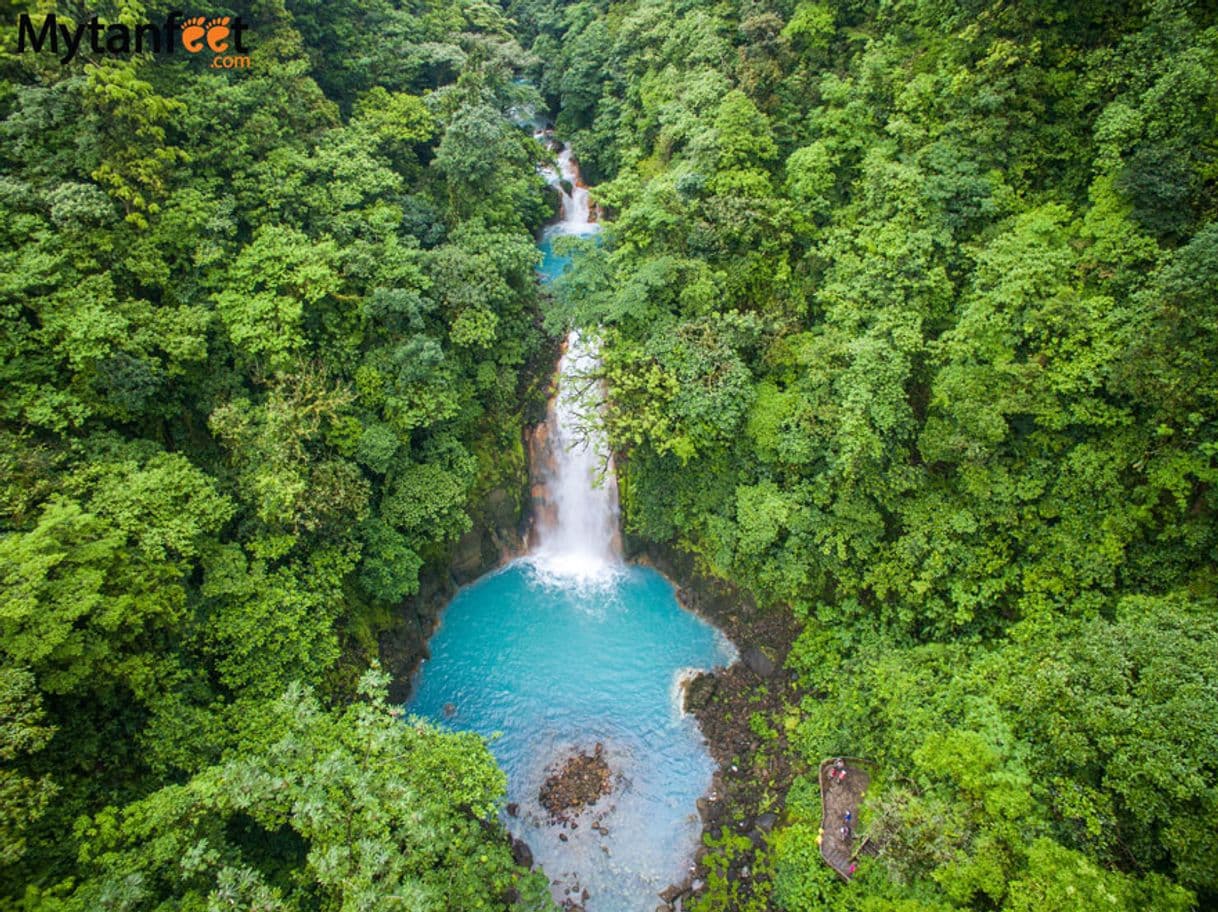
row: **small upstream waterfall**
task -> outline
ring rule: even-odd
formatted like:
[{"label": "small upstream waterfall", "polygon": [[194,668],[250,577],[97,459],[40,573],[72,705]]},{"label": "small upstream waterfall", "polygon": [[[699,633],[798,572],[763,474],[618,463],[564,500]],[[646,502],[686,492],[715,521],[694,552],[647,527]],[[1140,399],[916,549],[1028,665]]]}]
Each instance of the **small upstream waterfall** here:
[{"label": "small upstream waterfall", "polygon": [[[618,498],[613,463],[605,440],[590,418],[602,401],[600,385],[590,377],[599,362],[595,342],[572,330],[559,364],[557,390],[550,404],[547,421],[534,435],[531,457],[536,525],[534,561],[542,572],[589,582],[610,575],[620,563],[620,547]],[[590,209],[589,196],[569,147],[564,146],[558,156],[559,172],[548,175],[561,194],[561,219],[547,229],[542,243],[549,243],[557,236],[586,236],[598,230]],[[569,192],[562,187],[563,180],[572,188]]]},{"label": "small upstream waterfall", "polygon": [[[562,144],[557,153],[558,171],[546,167],[542,172],[549,182],[560,194],[560,219],[547,228],[545,234],[550,237],[563,234],[581,236],[594,233],[598,230],[595,208],[591,205],[589,190],[584,182],[572,150],[568,144]],[[534,135],[541,143],[556,145],[546,130],[538,130]],[[571,186],[570,192],[564,187],[564,183]]]},{"label": "small upstream waterfall", "polygon": [[596,230],[594,212],[590,204],[589,191],[583,181],[569,145],[564,145],[558,155],[558,161],[561,177],[571,185],[570,193],[561,184],[557,184],[561,197],[561,219],[558,225],[562,227],[563,233],[580,235],[590,233]]}]

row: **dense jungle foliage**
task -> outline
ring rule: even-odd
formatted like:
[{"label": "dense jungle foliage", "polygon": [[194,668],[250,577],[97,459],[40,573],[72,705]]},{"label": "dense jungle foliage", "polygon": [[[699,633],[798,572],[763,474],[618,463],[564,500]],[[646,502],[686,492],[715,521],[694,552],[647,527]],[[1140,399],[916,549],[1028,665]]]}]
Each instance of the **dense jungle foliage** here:
[{"label": "dense jungle foliage", "polygon": [[[798,764],[841,753],[871,757],[882,771],[863,818],[882,848],[847,886],[818,860],[815,774],[796,780],[747,893],[721,883],[697,900],[700,910],[1184,910],[1218,903],[1218,123],[1218,13],[1205,2],[598,0],[266,0],[206,9],[250,22],[251,70],[213,71],[198,57],[17,54],[17,12],[159,23],[170,7],[108,1],[3,5],[0,105],[0,908],[30,912],[545,908],[545,880],[516,868],[495,816],[504,780],[483,743],[399,720],[371,663],[377,633],[471,524],[470,504],[520,473],[528,366],[561,327],[599,327],[628,531],[694,553],[705,569],[750,591],[765,611],[790,606],[802,628],[789,662],[810,695],[774,720]],[[549,214],[536,168],[542,150],[506,116],[535,94],[518,75],[530,74],[612,220],[547,303],[538,297],[532,234]]]},{"label": "dense jungle foliage", "polygon": [[[543,66],[539,83],[613,220],[564,285],[553,321],[603,326],[611,441],[625,457],[621,481],[629,532],[692,551],[709,571],[746,587],[764,605],[790,605],[803,627],[789,662],[812,694],[783,715],[792,747],[808,765],[838,753],[872,757],[884,772],[863,817],[880,850],[846,888],[818,860],[815,773],[795,783],[751,903],[790,909],[1181,909],[1218,903],[1218,630],[1215,565],[1218,523],[1218,29],[1213,5],[1187,2],[852,2],[627,0],[606,4],[517,0],[509,6]],[[699,908],[737,907],[729,884]]]},{"label": "dense jungle foliage", "polygon": [[[494,813],[505,783],[484,743],[401,723],[384,703],[384,679],[360,676],[393,609],[469,525],[468,503],[523,469],[521,398],[528,360],[547,348],[538,320],[533,231],[549,214],[536,168],[541,147],[503,115],[534,91],[515,82],[524,55],[497,6],[441,0],[411,4],[254,1],[205,11],[244,17],[253,65],[247,72],[208,69],[205,55],[81,55],[64,66],[51,52],[17,54],[17,11],[5,4],[0,118],[0,908],[45,910],[495,908],[518,893],[527,906],[545,894],[545,882],[517,870]],[[108,2],[21,7],[69,20],[160,24],[171,6]]]}]

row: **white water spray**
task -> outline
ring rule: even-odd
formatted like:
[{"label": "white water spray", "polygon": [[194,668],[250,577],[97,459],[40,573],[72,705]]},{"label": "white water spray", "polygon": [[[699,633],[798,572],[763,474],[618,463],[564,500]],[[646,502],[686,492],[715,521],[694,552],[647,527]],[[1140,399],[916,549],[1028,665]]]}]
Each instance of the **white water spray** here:
[{"label": "white water spray", "polygon": [[547,418],[545,444],[548,451],[542,461],[541,477],[547,493],[547,508],[538,518],[536,559],[542,571],[591,582],[615,572],[620,564],[618,494],[612,458],[600,433],[588,420],[588,411],[596,408],[600,401],[598,384],[587,376],[596,364],[596,349],[574,331],[568,339],[567,350],[560,362],[558,388]]},{"label": "white water spray", "polygon": [[[566,340],[565,351],[559,363],[557,392],[550,404],[545,430],[540,434],[533,461],[535,474],[545,493],[537,517],[534,563],[543,573],[585,583],[609,579],[620,570],[619,504],[613,461],[604,437],[591,419],[603,401],[603,389],[592,376],[598,364],[597,344],[573,330]],[[588,193],[568,145],[558,155],[559,173],[548,175],[561,194],[561,219],[546,230],[547,235],[587,236],[600,229],[592,219]],[[561,186],[564,179],[572,187],[569,192]]]},{"label": "white water spray", "polygon": [[562,197],[562,216],[558,226],[562,233],[581,236],[593,233],[600,228],[592,217],[588,188],[584,184],[571,149],[568,145],[564,145],[558,156],[558,162],[561,176],[571,185],[569,193],[560,182],[558,186]]},{"label": "white water spray", "polygon": [[[572,150],[568,144],[563,144],[557,156],[558,172],[548,167],[541,171],[550,184],[557,189],[560,195],[560,219],[545,230],[545,236],[566,235],[585,236],[599,231],[599,226],[595,221],[588,188],[584,183]],[[548,131],[540,130],[534,134],[539,141],[547,142],[549,137]],[[564,183],[570,186],[570,192],[565,188]]]}]

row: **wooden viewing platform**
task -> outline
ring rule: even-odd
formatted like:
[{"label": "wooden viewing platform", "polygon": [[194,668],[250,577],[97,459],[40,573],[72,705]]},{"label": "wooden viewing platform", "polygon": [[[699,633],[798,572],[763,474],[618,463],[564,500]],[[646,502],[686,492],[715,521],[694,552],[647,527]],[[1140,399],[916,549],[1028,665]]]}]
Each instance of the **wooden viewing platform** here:
[{"label": "wooden viewing platform", "polygon": [[[857,832],[859,807],[870,782],[869,761],[845,757],[826,759],[820,764],[819,780],[822,802],[822,818],[820,828],[820,849],[823,860],[847,883],[852,877],[851,866],[860,853],[869,847],[867,837]],[[846,775],[843,781],[829,776],[838,760],[843,762]],[[850,812],[850,837],[844,837],[840,831],[845,822],[844,815]]]}]

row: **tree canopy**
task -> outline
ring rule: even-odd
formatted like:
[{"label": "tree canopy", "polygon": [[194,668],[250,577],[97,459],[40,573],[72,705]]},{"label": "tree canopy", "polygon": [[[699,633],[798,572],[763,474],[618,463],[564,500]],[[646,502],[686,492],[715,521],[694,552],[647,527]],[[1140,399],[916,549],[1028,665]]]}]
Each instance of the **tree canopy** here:
[{"label": "tree canopy", "polygon": [[[198,54],[81,54],[66,63],[16,47],[16,14],[77,22],[75,4],[18,4],[5,26],[0,61],[0,719],[0,909],[262,909],[466,909],[545,904],[545,888],[514,865],[497,813],[505,782],[483,744],[392,717],[380,682],[358,686],[396,609],[428,569],[445,568],[477,498],[496,486],[522,487],[521,464],[499,454],[522,434],[528,373],[551,344],[540,328],[532,233],[549,214],[537,166],[547,154],[509,116],[537,94],[517,78],[530,61],[494,5],[461,3],[240,3],[217,10],[248,24],[249,69],[214,70]],[[92,9],[103,22],[161,22],[167,6],[105,3]]]},{"label": "tree canopy", "polygon": [[[692,900],[695,910],[1185,910],[1218,904],[1218,371],[1218,18],[1207,3],[888,0],[503,0],[258,0],[214,9],[250,24],[251,67],[213,70],[201,55],[22,53],[7,21],[0,48],[0,909],[23,912],[546,908],[546,880],[516,867],[497,814],[505,783],[483,742],[396,715],[374,666],[378,634],[475,524],[473,504],[496,487],[524,490],[522,435],[557,332],[573,327],[597,336],[607,400],[600,418],[616,455],[627,533],[692,555],[701,571],[734,583],[765,611],[792,613],[798,632],[785,667],[804,695],[753,727],[782,746],[795,783],[760,809],[780,813],[771,835],[711,839],[702,862],[715,881]],[[604,233],[543,296],[534,236],[553,211],[538,168],[550,154],[512,119],[526,105],[552,114],[606,215]],[[862,819],[877,848],[847,885],[819,861],[817,763],[834,754],[865,755],[878,765]],[[117,22],[160,21],[168,7],[124,0],[89,10]],[[38,2],[10,10],[77,23],[80,4]],[[745,842],[757,859],[748,891],[725,880]]]}]

